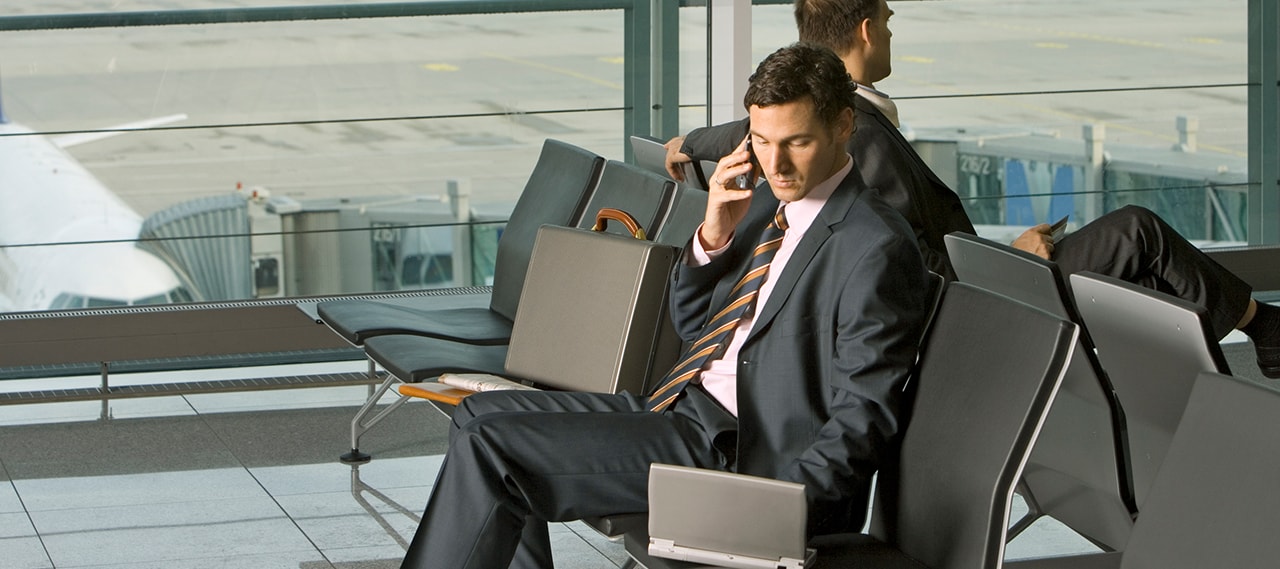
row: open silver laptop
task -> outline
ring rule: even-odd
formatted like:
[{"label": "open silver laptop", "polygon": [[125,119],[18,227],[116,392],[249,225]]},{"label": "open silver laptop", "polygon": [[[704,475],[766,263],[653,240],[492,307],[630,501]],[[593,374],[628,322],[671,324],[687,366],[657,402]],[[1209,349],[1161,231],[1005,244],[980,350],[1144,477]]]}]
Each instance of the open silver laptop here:
[{"label": "open silver laptop", "polygon": [[[666,176],[670,176],[666,169],[666,150],[662,141],[642,136],[632,135],[630,139],[637,165],[645,169]],[[708,189],[707,176],[715,171],[716,163],[709,161],[693,161],[682,164],[683,183],[704,191]]]},{"label": "open silver laptop", "polygon": [[799,569],[812,565],[814,551],[806,548],[805,534],[807,509],[803,485],[753,476],[653,463],[650,470],[649,487],[649,554],[653,556],[744,569]]}]

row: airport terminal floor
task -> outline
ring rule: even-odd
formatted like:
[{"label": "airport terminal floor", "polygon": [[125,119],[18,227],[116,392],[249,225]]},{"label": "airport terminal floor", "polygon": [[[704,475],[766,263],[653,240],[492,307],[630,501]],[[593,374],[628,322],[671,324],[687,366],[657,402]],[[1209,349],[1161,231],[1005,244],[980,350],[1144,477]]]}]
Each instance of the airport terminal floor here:
[{"label": "airport terminal floor", "polygon": [[[389,416],[363,438],[361,447],[374,455],[372,462],[354,468],[337,460],[348,446],[350,418],[368,394],[366,386],[349,386],[134,399],[0,406],[0,564],[7,569],[78,568],[184,569],[207,568],[373,569],[397,567],[428,498],[445,446],[448,418],[428,403],[411,403]],[[568,569],[618,568],[628,559],[622,544],[608,541],[578,522],[552,526],[556,566]],[[1086,540],[1044,517],[1009,545],[1008,559],[1048,556],[1095,550]],[[1228,361],[1239,377],[1280,387],[1280,381],[1263,379],[1252,362],[1252,346],[1235,332],[1222,345]],[[136,377],[136,382],[277,375],[280,370],[245,368],[162,374],[162,378]],[[342,371],[361,371],[363,362],[290,366],[289,373],[309,373],[346,366]],[[4,390],[30,389],[21,379],[0,385]]]}]

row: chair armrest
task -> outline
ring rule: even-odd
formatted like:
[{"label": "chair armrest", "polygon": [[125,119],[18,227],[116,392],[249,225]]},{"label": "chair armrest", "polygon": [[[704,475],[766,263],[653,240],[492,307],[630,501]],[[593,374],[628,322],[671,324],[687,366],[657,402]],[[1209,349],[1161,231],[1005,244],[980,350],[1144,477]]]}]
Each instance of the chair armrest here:
[{"label": "chair armrest", "polygon": [[455,406],[464,398],[476,392],[437,383],[428,383],[404,384],[398,386],[399,393],[404,396],[419,398]]}]

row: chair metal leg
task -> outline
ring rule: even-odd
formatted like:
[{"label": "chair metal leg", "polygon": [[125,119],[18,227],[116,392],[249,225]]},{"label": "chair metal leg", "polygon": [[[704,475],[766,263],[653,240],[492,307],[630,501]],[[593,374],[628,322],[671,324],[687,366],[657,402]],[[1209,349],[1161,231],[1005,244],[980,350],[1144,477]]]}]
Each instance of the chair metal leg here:
[{"label": "chair metal leg", "polygon": [[[347,464],[361,464],[371,461],[371,455],[358,451],[359,438],[385,417],[405,403],[410,397],[402,396],[386,408],[374,416],[366,422],[365,418],[390,387],[403,382],[390,373],[382,383],[370,396],[353,418],[351,426],[351,451],[340,456],[340,461]],[[374,366],[371,360],[370,367],[372,375]]]}]

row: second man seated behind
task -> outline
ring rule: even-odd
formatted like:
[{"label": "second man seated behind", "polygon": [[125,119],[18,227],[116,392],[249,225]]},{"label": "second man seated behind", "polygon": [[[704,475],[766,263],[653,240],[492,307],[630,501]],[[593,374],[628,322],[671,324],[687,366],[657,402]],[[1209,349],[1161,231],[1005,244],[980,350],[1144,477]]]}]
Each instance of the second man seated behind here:
[{"label": "second man seated behind", "polygon": [[[954,231],[976,233],[957,195],[931,171],[898,129],[898,112],[892,100],[873,86],[891,73],[889,18],[893,15],[885,0],[795,0],[795,15],[800,41],[825,46],[838,54],[857,85],[857,123],[848,148],[866,185],[875,190],[910,222],[928,268],[952,281],[955,277],[942,237]],[[1268,378],[1280,378],[1280,308],[1251,299],[1252,287],[1197,249],[1153,212],[1133,205],[1105,214],[1055,244],[1048,223],[1031,227],[1012,246],[1056,262],[1064,274],[1087,271],[1108,275],[1188,300],[1207,309],[1213,330],[1222,339],[1234,328],[1243,330],[1254,342],[1259,368]],[[668,171],[680,180],[679,163],[693,159],[714,160],[731,152],[748,130],[748,119],[696,130],[668,142]]]}]

